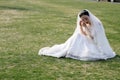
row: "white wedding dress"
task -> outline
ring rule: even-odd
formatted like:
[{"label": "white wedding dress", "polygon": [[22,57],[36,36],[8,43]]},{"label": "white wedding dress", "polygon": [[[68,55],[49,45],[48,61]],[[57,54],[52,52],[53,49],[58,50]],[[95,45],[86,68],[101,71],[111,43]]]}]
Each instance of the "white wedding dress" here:
[{"label": "white wedding dress", "polygon": [[80,24],[79,26],[80,18],[79,16],[80,12],[78,15],[77,22],[77,26],[74,33],[73,34],[65,43],[57,45],[55,45],[51,47],[45,47],[41,49],[40,49],[38,54],[40,55],[44,55],[49,56],[60,58],[61,57],[73,58],[74,59],[87,61],[103,59],[107,60],[106,59],[115,57],[116,54],[115,54],[110,46],[105,34],[103,26],[100,20],[89,11],[87,10],[89,12],[89,16],[92,23],[91,25],[92,25],[90,29],[91,35],[95,38],[93,39],[92,39],[82,34],[80,28]]}]

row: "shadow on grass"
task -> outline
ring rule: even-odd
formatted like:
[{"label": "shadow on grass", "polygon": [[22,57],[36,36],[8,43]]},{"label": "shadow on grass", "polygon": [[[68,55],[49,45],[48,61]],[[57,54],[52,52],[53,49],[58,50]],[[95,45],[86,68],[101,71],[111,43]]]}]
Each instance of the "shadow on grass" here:
[{"label": "shadow on grass", "polygon": [[120,55],[117,55],[113,58],[120,61]]},{"label": "shadow on grass", "polygon": [[[95,60],[85,61],[79,60],[77,61],[86,62],[101,62],[114,61],[120,61],[120,55],[116,55],[114,58],[110,58],[106,60],[102,59],[98,60],[93,61]],[[74,59],[62,57],[58,59],[65,59],[63,58],[71,60],[76,60],[78,59]]]},{"label": "shadow on grass", "polygon": [[47,56],[42,56],[45,57],[53,59],[59,59],[60,61],[60,59],[68,61],[72,61],[70,62],[74,61],[87,62],[112,62],[110,61],[115,62],[113,61],[119,62],[120,60],[120,55],[116,55],[114,58],[110,58],[106,60],[102,59],[93,61],[84,61],[75,59],[62,57],[58,58]]},{"label": "shadow on grass", "polygon": [[30,10],[30,9],[22,7],[19,7],[15,6],[17,7],[7,6],[0,6],[0,9],[4,9],[17,10]]},{"label": "shadow on grass", "polygon": [[116,55],[115,58],[120,58],[120,55]]},{"label": "shadow on grass", "polygon": [[120,61],[120,55],[116,55],[114,58],[110,58],[106,60],[100,59],[102,60],[97,60],[101,62],[114,61]]}]

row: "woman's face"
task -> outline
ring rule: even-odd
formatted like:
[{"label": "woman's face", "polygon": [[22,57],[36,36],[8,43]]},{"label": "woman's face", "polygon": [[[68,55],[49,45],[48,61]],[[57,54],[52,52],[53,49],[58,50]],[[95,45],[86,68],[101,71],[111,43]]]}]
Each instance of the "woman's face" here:
[{"label": "woman's face", "polygon": [[82,15],[81,17],[81,21],[86,24],[91,24],[89,16],[85,15]]}]

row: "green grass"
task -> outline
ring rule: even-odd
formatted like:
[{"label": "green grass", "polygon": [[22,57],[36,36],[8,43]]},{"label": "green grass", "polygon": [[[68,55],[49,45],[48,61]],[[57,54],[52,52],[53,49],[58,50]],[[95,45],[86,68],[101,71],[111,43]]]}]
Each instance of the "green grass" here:
[{"label": "green grass", "polygon": [[[120,4],[118,4],[102,2],[97,3],[97,2],[78,0],[0,0],[0,80],[119,80],[120,78]],[[76,19],[78,12],[83,9],[88,9],[93,13],[102,21],[106,31],[107,36],[111,45],[111,46],[116,53],[117,55],[115,58],[104,61],[87,62],[70,59],[62,58],[59,59],[51,57],[43,56],[38,56],[38,52],[40,48],[47,46],[51,46],[55,44],[57,44],[64,43],[72,34],[76,26]]]}]

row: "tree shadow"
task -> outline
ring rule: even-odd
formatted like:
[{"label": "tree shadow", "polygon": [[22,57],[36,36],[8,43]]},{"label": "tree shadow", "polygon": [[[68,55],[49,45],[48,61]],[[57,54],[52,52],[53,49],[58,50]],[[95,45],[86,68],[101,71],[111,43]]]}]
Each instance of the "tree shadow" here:
[{"label": "tree shadow", "polygon": [[30,9],[22,7],[19,7],[15,6],[17,7],[7,6],[0,6],[0,9],[4,9],[17,10],[22,10],[20,11],[25,10],[30,10]]}]

